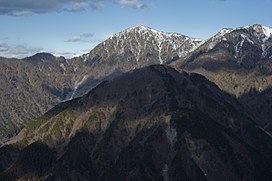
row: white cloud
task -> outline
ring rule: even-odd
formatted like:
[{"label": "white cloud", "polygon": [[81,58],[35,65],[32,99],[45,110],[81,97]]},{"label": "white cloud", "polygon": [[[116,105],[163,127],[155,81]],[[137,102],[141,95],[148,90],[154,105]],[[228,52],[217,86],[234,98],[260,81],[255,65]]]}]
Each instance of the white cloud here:
[{"label": "white cloud", "polygon": [[143,3],[142,3],[138,0],[37,0],[0,0],[0,15],[24,16],[28,15],[35,14],[54,12],[68,11],[77,12],[85,10],[88,8],[90,8],[98,10],[102,9],[104,4],[107,3],[115,3],[123,7],[127,7],[137,9],[143,9],[147,7],[147,5]]},{"label": "white cloud", "polygon": [[142,3],[138,0],[120,0],[116,1],[119,2],[117,3],[125,7],[129,7],[135,9],[146,9],[148,6],[147,5]]},{"label": "white cloud", "polygon": [[98,40],[93,39],[93,34],[91,33],[84,33],[82,34],[70,37],[63,41],[68,42],[79,42],[90,43],[96,42],[100,41]]},{"label": "white cloud", "polygon": [[[65,51],[45,50],[44,48],[32,46],[28,46],[23,44],[13,45],[8,43],[7,40],[2,39],[2,41],[0,38],[0,57],[13,58],[23,58],[35,55],[35,54],[43,52],[47,52],[52,54],[56,56],[63,56],[66,58],[70,58],[80,56],[88,52],[94,47],[90,46],[90,49],[78,50]],[[82,35],[88,36],[92,36],[92,34],[84,34]]]},{"label": "white cloud", "polygon": [[90,7],[94,10],[99,10],[99,11],[103,10],[104,2],[105,1],[100,0],[102,1],[96,0],[98,1],[94,1],[89,4]]},{"label": "white cloud", "polygon": [[9,49],[9,47],[7,43],[5,42],[0,42],[0,52],[7,52]]},{"label": "white cloud", "polygon": [[71,58],[75,57],[80,56],[80,54],[76,52],[69,52],[63,51],[65,52],[60,52],[50,51],[52,52],[48,52],[54,55],[55,56],[62,56],[66,58]]},{"label": "white cloud", "polygon": [[14,10],[12,11],[11,12],[10,10],[9,15],[16,16],[28,16],[32,14],[31,11],[18,10]]},{"label": "white cloud", "polygon": [[32,55],[36,53],[40,52],[44,49],[36,47],[29,47],[25,45],[17,45],[13,47],[9,50],[9,54],[11,54],[17,57],[28,56],[28,55]]},{"label": "white cloud", "polygon": [[0,42],[0,56],[5,57],[7,57],[12,58],[10,57],[22,58],[33,55],[34,54],[41,52],[43,49],[44,48],[36,47],[30,47],[26,45],[9,45],[8,43],[4,42]]},{"label": "white cloud", "polygon": [[73,12],[77,12],[84,11],[88,5],[86,2],[77,2],[73,4],[72,9]]}]

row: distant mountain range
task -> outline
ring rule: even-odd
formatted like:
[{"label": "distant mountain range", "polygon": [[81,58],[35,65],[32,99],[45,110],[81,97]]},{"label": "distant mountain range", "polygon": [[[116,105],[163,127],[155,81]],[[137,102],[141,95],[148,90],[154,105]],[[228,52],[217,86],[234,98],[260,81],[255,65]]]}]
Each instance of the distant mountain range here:
[{"label": "distant mountain range", "polygon": [[85,55],[67,60],[63,57],[56,57],[47,53],[41,53],[22,59],[14,59],[0,58],[0,81],[2,85],[0,89],[0,141],[5,145],[0,150],[0,178],[8,180],[20,179],[33,180],[88,180],[92,179],[103,180],[115,179],[120,180],[164,180],[268,180],[272,178],[272,137],[272,75],[272,28],[258,25],[232,29],[224,29],[206,41],[199,40],[175,33],[164,33],[142,26],[133,27],[110,37]]},{"label": "distant mountain range", "polygon": [[271,105],[269,99],[271,96],[269,89],[271,84],[271,64],[272,48],[271,29],[260,25],[255,25],[251,26],[234,29],[224,29],[210,39],[203,41],[175,33],[166,33],[157,31],[147,27],[141,26],[134,27],[114,35],[94,48],[91,52],[80,57],[67,60],[63,57],[56,57],[47,53],[40,53],[28,58],[20,59],[11,59],[1,58],[0,65],[0,81],[3,86],[0,91],[0,104],[1,108],[0,115],[1,120],[0,125],[0,137],[2,141],[6,138],[15,134],[29,122],[57,104],[68,99],[83,95],[104,80],[110,79],[130,70],[154,64],[170,64],[176,67],[180,67],[189,71],[193,71],[204,75],[217,84],[222,89],[227,92],[241,97],[241,101],[248,109],[255,108],[250,111],[267,131],[271,132]]}]

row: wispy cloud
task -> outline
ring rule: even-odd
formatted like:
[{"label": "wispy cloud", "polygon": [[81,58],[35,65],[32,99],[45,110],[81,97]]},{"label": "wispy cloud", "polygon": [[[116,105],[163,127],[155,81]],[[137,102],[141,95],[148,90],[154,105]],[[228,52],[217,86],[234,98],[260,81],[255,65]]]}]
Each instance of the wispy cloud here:
[{"label": "wispy cloud", "polygon": [[[94,45],[90,44],[90,49],[78,50],[62,51],[50,50],[35,46],[29,46],[25,44],[10,44],[8,39],[4,38],[0,39],[0,57],[15,58],[23,58],[27,57],[32,56],[37,53],[44,52],[52,53],[56,56],[63,56],[66,58],[70,58],[74,57],[79,56],[88,52],[93,48],[92,46]],[[65,41],[70,42],[93,42],[98,43],[96,42],[100,42],[103,40],[96,40],[92,39],[93,35],[94,34],[88,33],[84,33],[86,34],[81,34],[78,38],[78,36],[71,37]]]},{"label": "wispy cloud", "polygon": [[9,45],[8,43],[4,42],[0,42],[0,56],[5,57],[11,57],[22,58],[33,55],[33,54],[41,52],[43,49],[44,48],[36,47],[30,47],[26,45]]},{"label": "wispy cloud", "polygon": [[81,55],[77,52],[69,52],[65,51],[61,52],[51,51],[48,53],[50,53],[56,56],[62,56],[66,58],[71,58],[76,57]]},{"label": "wispy cloud", "polygon": [[35,47],[29,47],[25,45],[17,45],[13,47],[9,50],[9,54],[13,55],[17,57],[22,57],[32,55],[36,53],[40,52],[44,49],[43,48]]},{"label": "wispy cloud", "polygon": [[89,8],[90,6],[92,10],[96,10],[97,11],[98,10],[99,11],[103,10],[104,4],[105,2],[101,0],[97,0],[97,1],[92,2],[89,4]]},{"label": "wispy cloud", "polygon": [[77,12],[85,10],[89,8],[98,10],[103,8],[104,4],[107,3],[114,3],[119,5],[119,6],[132,8],[137,9],[144,9],[149,6],[145,4],[140,2],[140,0],[38,0],[40,1],[34,0],[1,0],[0,3],[0,15],[23,16],[34,14],[37,14],[53,12],[59,12],[66,11]]},{"label": "wispy cloud", "polygon": [[9,47],[7,43],[5,42],[0,42],[0,52],[7,52],[9,49]]},{"label": "wispy cloud", "polygon": [[149,7],[145,4],[144,4],[137,0],[117,0],[117,3],[124,7],[129,7],[135,9],[145,9]]},{"label": "wispy cloud", "polygon": [[64,40],[66,42],[79,42],[88,43],[99,42],[100,40],[93,39],[94,35],[91,33],[84,33],[79,35],[73,36],[72,36]]},{"label": "wispy cloud", "polygon": [[88,5],[87,2],[77,2],[72,5],[72,10],[73,12],[77,12],[84,11]]}]

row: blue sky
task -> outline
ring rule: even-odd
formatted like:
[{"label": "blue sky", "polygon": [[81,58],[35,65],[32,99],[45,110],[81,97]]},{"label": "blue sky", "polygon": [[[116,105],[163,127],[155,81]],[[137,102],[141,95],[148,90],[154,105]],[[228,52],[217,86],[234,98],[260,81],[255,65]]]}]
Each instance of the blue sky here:
[{"label": "blue sky", "polygon": [[161,31],[170,32],[175,32],[196,38],[206,39],[218,32],[223,28],[233,28],[256,24],[260,24],[271,27],[272,25],[272,0],[65,0],[0,0],[0,20],[1,24],[0,33],[0,56],[9,57],[24,57],[32,55],[38,52],[47,52],[68,57],[80,55],[88,52],[99,43],[111,35],[133,26],[140,25],[144,25]]}]

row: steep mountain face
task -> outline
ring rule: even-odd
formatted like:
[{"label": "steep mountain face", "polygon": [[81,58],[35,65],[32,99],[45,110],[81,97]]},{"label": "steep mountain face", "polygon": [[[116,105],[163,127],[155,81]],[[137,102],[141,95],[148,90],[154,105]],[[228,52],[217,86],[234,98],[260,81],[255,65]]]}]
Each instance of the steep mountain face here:
[{"label": "steep mountain face", "polygon": [[251,26],[234,29],[224,29],[216,35],[208,40],[195,50],[188,58],[184,64],[183,60],[175,62],[176,64],[183,69],[199,73],[205,76],[210,80],[214,82],[222,89],[227,92],[235,95],[239,97],[240,101],[257,122],[266,130],[272,133],[272,127],[271,116],[272,106],[270,102],[272,95],[271,87],[272,83],[272,28],[265,27],[260,25]]},{"label": "steep mountain face", "polygon": [[272,176],[272,139],[260,129],[247,117],[235,98],[223,92],[214,84],[202,76],[193,73],[179,72],[172,68],[160,65],[155,65],[132,71],[112,80],[102,83],[92,91],[82,97],[60,104],[26,127],[12,144],[0,148],[0,180],[104,180],[258,180],[269,181]]},{"label": "steep mountain face", "polygon": [[180,34],[174,33],[166,33],[157,31],[147,27],[142,26],[138,26],[126,30],[115,35],[111,37],[99,45],[92,51],[88,54],[83,56],[87,62],[91,63],[93,61],[90,58],[96,57],[103,60],[109,60],[113,62],[118,61],[119,57],[126,57],[128,62],[137,68],[143,64],[146,64],[146,61],[149,61],[149,64],[164,64],[173,61],[173,59],[182,58],[186,57],[189,53],[196,49],[202,42],[201,40],[190,38],[186,36]]},{"label": "steep mountain face", "polygon": [[24,125],[62,101],[76,97],[84,94],[104,80],[111,79],[133,69],[142,67],[153,64],[165,63],[173,61],[179,58],[182,58],[195,49],[201,42],[179,34],[159,32],[143,26],[139,26],[126,30],[115,35],[100,44],[89,53],[80,57],[75,58],[68,60],[62,57],[56,57],[47,53],[40,53],[30,57],[21,60],[17,59],[10,59],[0,58],[0,80],[1,84],[0,93],[0,146],[2,141],[18,132]]},{"label": "steep mountain face", "polygon": [[202,43],[202,41],[178,34],[174,33],[168,33],[160,32],[144,26],[138,26],[126,30],[115,35],[109,38],[94,48],[91,52],[73,60],[75,64],[79,65],[78,70],[86,69],[84,75],[86,79],[83,84],[83,85],[78,88],[75,95],[83,95],[86,91],[94,87],[94,82],[100,82],[105,78],[109,79],[131,70],[154,64],[168,64],[178,59],[182,60]]}]

